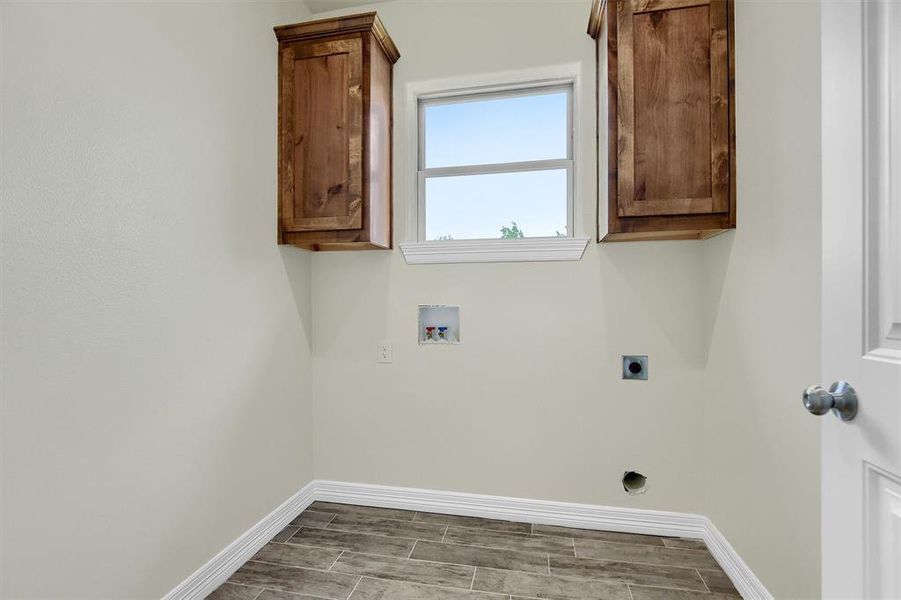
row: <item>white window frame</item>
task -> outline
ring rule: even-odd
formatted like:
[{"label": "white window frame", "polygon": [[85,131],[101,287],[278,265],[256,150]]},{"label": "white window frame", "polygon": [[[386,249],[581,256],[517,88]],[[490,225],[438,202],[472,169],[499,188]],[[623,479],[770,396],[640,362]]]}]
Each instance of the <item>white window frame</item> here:
[{"label": "white window frame", "polygon": [[[574,63],[524,71],[516,71],[459,78],[408,83],[406,87],[406,137],[409,141],[408,156],[411,178],[410,203],[406,205],[407,241],[399,244],[407,264],[477,262],[552,261],[580,260],[589,241],[587,237],[579,237],[581,224],[578,202],[579,134],[580,64]],[[425,133],[423,105],[532,94],[539,90],[566,90],[568,95],[567,126],[567,158],[485,165],[473,165],[424,169],[424,147]],[[533,237],[521,239],[486,239],[425,241],[425,181],[427,177],[468,175],[545,170],[565,169],[567,173],[567,235],[563,237]]]},{"label": "white window frame", "polygon": [[[565,170],[567,183],[566,198],[567,221],[566,228],[568,238],[573,238],[573,188],[574,170],[573,143],[573,103],[574,81],[568,80],[561,82],[534,82],[478,89],[467,89],[441,93],[420,95],[418,99],[418,130],[417,213],[418,217],[417,238],[419,242],[426,242],[426,180],[431,178],[555,170]],[[449,104],[511,98],[565,92],[567,107],[566,130],[566,158],[514,162],[426,168],[426,125],[425,112],[428,107]],[[476,240],[463,238],[443,241],[447,243]],[[557,236],[543,236],[548,239]]]}]

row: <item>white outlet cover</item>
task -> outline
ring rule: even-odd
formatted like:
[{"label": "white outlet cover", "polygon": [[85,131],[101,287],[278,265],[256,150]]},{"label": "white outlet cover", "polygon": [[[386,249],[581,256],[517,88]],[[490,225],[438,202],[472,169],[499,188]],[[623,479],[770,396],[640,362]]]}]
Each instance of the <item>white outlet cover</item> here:
[{"label": "white outlet cover", "polygon": [[379,342],[377,360],[378,363],[393,363],[393,350],[391,340],[383,340]]}]

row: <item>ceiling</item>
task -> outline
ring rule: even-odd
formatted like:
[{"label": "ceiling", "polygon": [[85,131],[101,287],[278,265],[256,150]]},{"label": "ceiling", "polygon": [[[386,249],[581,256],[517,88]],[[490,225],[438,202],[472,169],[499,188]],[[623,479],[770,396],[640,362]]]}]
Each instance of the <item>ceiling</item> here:
[{"label": "ceiling", "polygon": [[382,0],[305,0],[306,6],[314,13],[318,13],[358,6],[373,4]]}]

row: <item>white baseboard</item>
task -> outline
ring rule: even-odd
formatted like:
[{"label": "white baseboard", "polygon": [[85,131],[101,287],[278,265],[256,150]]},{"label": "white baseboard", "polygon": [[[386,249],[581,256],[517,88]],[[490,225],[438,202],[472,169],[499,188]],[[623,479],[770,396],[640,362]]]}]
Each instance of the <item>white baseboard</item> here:
[{"label": "white baseboard", "polygon": [[509,520],[542,524],[655,535],[703,539],[714,557],[733,582],[745,600],[774,600],[771,595],[717,528],[704,515],[570,503],[380,485],[314,480],[222,551],[167,595],[162,600],[201,600],[213,591],[276,534],[315,500]]},{"label": "white baseboard", "polygon": [[724,536],[709,519],[705,518],[706,526],[703,540],[717,562],[732,581],[744,600],[774,600],[773,597]]},{"label": "white baseboard", "polygon": [[166,595],[162,600],[202,600],[228,579],[234,572],[314,501],[315,482],[310,482],[260,521],[239,537]]},{"label": "white baseboard", "polygon": [[623,508],[444,491],[365,484],[356,484],[317,480],[315,496],[317,500],[350,503],[384,507],[501,519],[532,523],[655,535],[703,539],[706,523],[705,517],[692,514]]}]

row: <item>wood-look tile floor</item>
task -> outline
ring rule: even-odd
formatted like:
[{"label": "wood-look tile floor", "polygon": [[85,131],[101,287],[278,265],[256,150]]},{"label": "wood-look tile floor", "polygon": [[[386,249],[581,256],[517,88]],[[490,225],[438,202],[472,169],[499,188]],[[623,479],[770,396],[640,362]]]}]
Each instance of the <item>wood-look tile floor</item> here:
[{"label": "wood-look tile floor", "polygon": [[738,600],[739,594],[701,541],[579,529],[458,516],[320,502],[315,502],[209,597],[214,600],[421,600],[521,600],[535,598],[554,600]]}]

